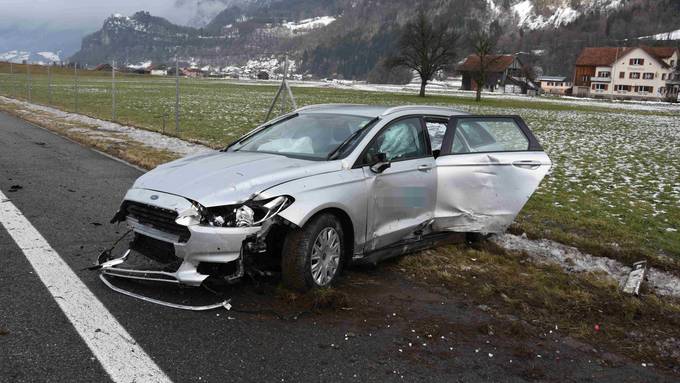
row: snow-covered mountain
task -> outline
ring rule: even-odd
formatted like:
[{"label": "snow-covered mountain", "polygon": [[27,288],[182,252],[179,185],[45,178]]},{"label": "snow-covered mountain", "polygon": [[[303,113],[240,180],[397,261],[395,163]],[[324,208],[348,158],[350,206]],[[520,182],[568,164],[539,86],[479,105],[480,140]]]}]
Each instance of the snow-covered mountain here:
[{"label": "snow-covered mountain", "polygon": [[518,27],[531,30],[535,30],[547,28],[556,28],[567,25],[575,21],[580,17],[595,12],[606,12],[616,10],[623,6],[626,0],[514,0],[510,1],[504,0],[486,0],[487,4],[492,15],[499,17],[503,17],[509,13],[516,18]]},{"label": "snow-covered mountain", "polygon": [[28,62],[33,64],[48,65],[54,63],[61,63],[60,52],[56,53],[47,51],[33,52],[22,50],[11,50],[1,53],[0,54],[0,61],[19,63]]}]

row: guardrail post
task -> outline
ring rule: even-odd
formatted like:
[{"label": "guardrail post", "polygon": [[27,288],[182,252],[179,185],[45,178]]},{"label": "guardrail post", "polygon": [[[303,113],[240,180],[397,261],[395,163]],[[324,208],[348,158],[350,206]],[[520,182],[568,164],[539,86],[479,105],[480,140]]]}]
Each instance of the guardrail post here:
[{"label": "guardrail post", "polygon": [[179,66],[178,55],[175,58],[176,63],[175,72],[176,94],[175,107],[175,133],[178,137],[180,134],[180,124],[179,120],[180,114],[180,100],[179,77]]},{"label": "guardrail post", "polygon": [[27,96],[28,102],[32,102],[31,87],[30,67],[30,65],[27,60],[26,64],[27,78],[26,76],[27,86]]}]

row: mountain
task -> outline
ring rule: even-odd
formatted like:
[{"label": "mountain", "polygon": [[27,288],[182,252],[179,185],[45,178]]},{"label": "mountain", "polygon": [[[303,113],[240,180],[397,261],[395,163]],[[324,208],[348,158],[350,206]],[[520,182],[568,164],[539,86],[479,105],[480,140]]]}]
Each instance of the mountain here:
[{"label": "mountain", "polygon": [[50,65],[53,63],[61,63],[60,52],[54,53],[55,52],[45,51],[35,52],[19,50],[12,50],[10,51],[0,53],[0,61],[18,63],[28,62],[43,65]]},{"label": "mountain", "polygon": [[[298,71],[321,77],[333,76],[351,79],[364,79],[371,73],[380,73],[380,63],[397,49],[396,44],[401,29],[416,13],[413,0],[203,0],[214,5],[224,5],[224,9],[213,15],[209,23],[198,23],[199,27],[179,26],[145,12],[139,12],[129,17],[115,15],[107,19],[100,30],[84,38],[81,50],[73,56],[72,60],[92,65],[113,60],[131,63],[148,61],[167,62],[177,54],[184,60],[207,65],[241,65],[254,58],[287,53],[296,60]],[[459,41],[460,58],[466,56],[473,43],[469,38],[476,31],[490,26],[499,36],[498,50],[506,52],[529,52],[525,60],[551,74],[569,74],[573,63],[580,50],[585,46],[638,44],[638,36],[650,36],[678,29],[680,25],[680,0],[422,0],[419,4],[435,22],[444,23],[458,30],[462,37]],[[654,40],[644,40],[648,44]]]}]

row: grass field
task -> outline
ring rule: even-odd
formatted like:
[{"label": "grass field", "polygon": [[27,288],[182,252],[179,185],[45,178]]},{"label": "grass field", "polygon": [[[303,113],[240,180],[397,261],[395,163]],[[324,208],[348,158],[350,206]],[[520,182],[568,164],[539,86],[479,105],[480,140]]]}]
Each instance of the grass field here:
[{"label": "grass field", "polygon": [[[466,97],[432,96],[422,99],[413,95],[304,87],[293,88],[299,105],[326,103],[407,104],[421,103],[447,105],[475,113],[521,115],[534,131],[556,166],[518,218],[513,230],[527,232],[530,236],[554,239],[597,255],[603,255],[629,263],[645,258],[658,267],[680,274],[680,122],[680,116],[668,110],[637,111],[551,102],[529,102],[518,99],[491,99],[478,103]],[[222,81],[181,79],[181,138],[201,141],[215,147],[225,144],[261,123],[276,88],[268,85],[241,85]],[[161,131],[163,114],[169,115],[167,122],[168,130],[174,132],[175,83],[173,78],[156,78],[120,74],[116,85],[117,121],[151,130]],[[84,72],[79,75],[78,112],[103,119],[111,119],[111,73]],[[75,112],[74,77],[71,70],[53,69],[51,106]],[[28,97],[26,67],[15,64],[11,76],[8,64],[0,63],[0,95],[23,99]],[[31,100],[36,103],[49,104],[48,81],[45,68],[31,67]]]}]

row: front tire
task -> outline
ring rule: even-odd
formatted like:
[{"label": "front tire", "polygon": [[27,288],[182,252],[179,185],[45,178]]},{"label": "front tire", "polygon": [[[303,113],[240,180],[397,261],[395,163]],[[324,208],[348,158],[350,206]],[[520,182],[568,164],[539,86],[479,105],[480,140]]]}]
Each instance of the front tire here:
[{"label": "front tire", "polygon": [[341,223],[334,215],[325,213],[314,217],[301,228],[290,232],[285,239],[282,256],[282,278],[285,286],[296,290],[305,291],[310,289],[330,286],[335,282],[341,271],[345,254],[345,238]]}]

